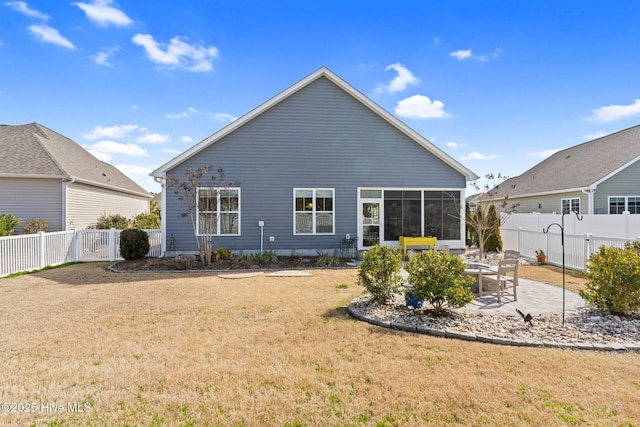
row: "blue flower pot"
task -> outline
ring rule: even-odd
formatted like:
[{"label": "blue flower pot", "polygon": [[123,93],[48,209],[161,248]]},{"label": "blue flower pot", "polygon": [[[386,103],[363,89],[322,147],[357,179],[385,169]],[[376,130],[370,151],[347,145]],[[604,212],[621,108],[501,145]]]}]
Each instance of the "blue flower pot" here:
[{"label": "blue flower pot", "polygon": [[405,298],[407,307],[417,308],[421,308],[423,304],[423,299],[418,298],[412,291],[408,291]]}]

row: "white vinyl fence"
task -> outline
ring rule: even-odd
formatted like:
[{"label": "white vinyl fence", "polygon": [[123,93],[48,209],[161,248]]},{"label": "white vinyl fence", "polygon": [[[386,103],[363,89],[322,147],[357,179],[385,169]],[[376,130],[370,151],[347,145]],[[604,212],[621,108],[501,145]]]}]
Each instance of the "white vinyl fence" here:
[{"label": "white vinyl fence", "polygon": [[501,233],[504,249],[510,249],[519,251],[522,257],[535,258],[535,250],[542,249],[548,257],[547,262],[554,265],[562,265],[563,252],[562,237],[562,230],[564,229],[564,263],[567,268],[582,270],[586,270],[588,260],[591,254],[598,251],[602,245],[607,246],[623,247],[626,241],[640,240],[640,215],[631,215],[627,213],[620,215],[584,215],[580,221],[574,213],[564,215],[564,228],[562,215],[532,213],[534,214],[513,214],[501,225]]},{"label": "white vinyl fence", "polygon": [[[47,266],[54,266],[70,262],[101,261],[112,261],[124,259],[119,254],[120,230],[110,229],[108,230],[80,230],[46,233],[0,237],[0,278],[15,273],[42,269]],[[159,257],[161,253],[161,230],[144,230],[148,234],[151,247],[147,257]]]}]

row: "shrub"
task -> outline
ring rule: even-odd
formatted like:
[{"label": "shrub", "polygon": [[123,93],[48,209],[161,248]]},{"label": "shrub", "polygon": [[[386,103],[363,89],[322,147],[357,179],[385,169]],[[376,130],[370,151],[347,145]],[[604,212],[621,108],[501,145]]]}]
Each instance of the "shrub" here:
[{"label": "shrub", "polygon": [[231,251],[223,247],[217,247],[216,249],[212,251],[212,258],[216,260],[216,261],[225,260],[231,258]]},{"label": "shrub", "polygon": [[41,231],[44,232],[48,231],[48,224],[46,220],[33,218],[26,222],[24,229],[24,234],[35,234]]},{"label": "shrub", "polygon": [[144,259],[150,248],[149,237],[145,231],[138,229],[125,229],[120,234],[120,255],[126,260],[135,260]]},{"label": "shrub", "polygon": [[248,254],[242,254],[236,257],[236,260],[239,262],[245,261],[250,262],[254,262],[260,264],[265,264],[274,263],[278,261],[277,255],[275,251],[269,250],[270,251],[259,252]]},{"label": "shrub", "polygon": [[402,253],[399,249],[387,246],[376,245],[370,248],[364,255],[363,260],[359,267],[358,276],[358,284],[364,287],[367,291],[371,293],[375,301],[381,304],[388,304],[394,293],[399,291],[400,285],[402,279],[400,273]]},{"label": "shrub", "polygon": [[584,290],[580,291],[580,296],[600,309],[609,311],[614,314],[627,315],[640,307],[640,242],[626,242],[623,249],[614,247],[601,246],[599,252],[591,255],[588,261],[588,281]]},{"label": "shrub", "polygon": [[161,219],[157,214],[149,213],[140,213],[133,218],[133,227],[140,229],[159,229],[161,224]]},{"label": "shrub", "polygon": [[502,239],[501,237],[499,224],[500,222],[498,214],[495,206],[492,203],[489,207],[487,215],[489,215],[491,223],[496,225],[491,229],[489,236],[487,236],[487,240],[483,248],[488,251],[495,251],[497,252],[501,250],[503,245]]},{"label": "shrub", "polygon": [[0,214],[0,236],[10,236],[13,232],[16,227],[21,224],[21,219],[16,218],[13,214]]},{"label": "shrub", "polygon": [[416,297],[430,303],[433,307],[434,312],[439,315],[445,313],[445,307],[452,308],[460,308],[474,300],[474,296],[470,288],[473,278],[464,276],[465,263],[458,255],[437,251],[428,251],[413,256],[405,266],[405,268],[409,274],[408,282],[413,287],[412,291]]},{"label": "shrub", "polygon": [[123,230],[129,227],[129,220],[123,216],[119,214],[114,214],[108,215],[104,214],[98,218],[96,225],[96,229],[109,229],[113,228]]},{"label": "shrub", "polygon": [[339,265],[339,260],[337,257],[324,254],[324,255],[317,256],[316,263],[315,263],[317,267],[330,267]]}]

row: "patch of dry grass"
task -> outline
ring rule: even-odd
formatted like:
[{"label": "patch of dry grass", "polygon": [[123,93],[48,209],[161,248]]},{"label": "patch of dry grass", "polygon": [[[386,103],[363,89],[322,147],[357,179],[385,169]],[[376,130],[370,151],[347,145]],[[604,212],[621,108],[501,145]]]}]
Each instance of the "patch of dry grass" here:
[{"label": "patch of dry grass", "polygon": [[[233,280],[221,279],[210,273],[162,274],[138,273],[109,273],[102,264],[81,264],[0,281],[0,402],[35,402],[39,411],[30,414],[0,413],[0,424],[75,425],[240,425],[252,426],[343,425],[409,426],[430,424],[491,425],[631,425],[640,419],[640,355],[500,346],[459,341],[383,329],[351,319],[344,311],[350,300],[364,291],[355,285],[356,270],[313,271],[313,277],[257,277]],[[67,413],[68,402],[90,403],[91,412]],[[65,406],[65,413],[48,413],[39,405],[49,402]]]}]

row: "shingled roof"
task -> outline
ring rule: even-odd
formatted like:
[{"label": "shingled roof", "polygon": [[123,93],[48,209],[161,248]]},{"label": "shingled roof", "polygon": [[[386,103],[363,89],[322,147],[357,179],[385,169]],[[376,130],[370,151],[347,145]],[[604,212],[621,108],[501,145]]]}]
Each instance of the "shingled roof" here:
[{"label": "shingled roof", "polygon": [[536,165],[519,176],[511,178],[500,184],[491,198],[515,197],[529,195],[585,189],[598,184],[609,176],[640,159],[640,125],[559,151]]},{"label": "shingled roof", "polygon": [[0,177],[36,177],[60,179],[72,179],[85,184],[94,185],[134,194],[150,196],[148,192],[110,164],[100,161],[72,140],[37,123],[16,126],[0,125]]}]

